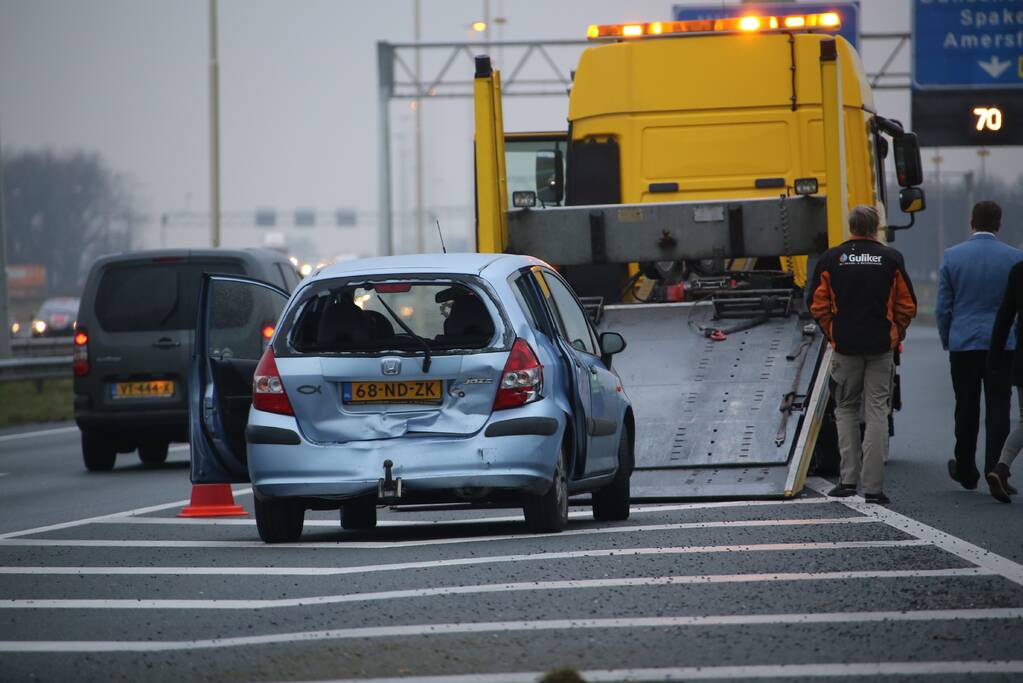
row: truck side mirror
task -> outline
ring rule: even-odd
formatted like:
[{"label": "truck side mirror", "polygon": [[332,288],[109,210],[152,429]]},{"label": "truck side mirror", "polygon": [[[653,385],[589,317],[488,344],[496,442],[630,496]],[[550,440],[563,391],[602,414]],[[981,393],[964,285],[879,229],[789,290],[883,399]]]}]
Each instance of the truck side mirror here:
[{"label": "truck side mirror", "polygon": [[906,133],[893,139],[895,165],[898,184],[902,187],[906,188],[918,185],[923,182],[922,164],[919,145],[916,135],[912,133]]},{"label": "truck side mirror", "polygon": [[535,167],[535,175],[537,198],[544,204],[560,204],[564,196],[564,171],[562,150],[555,149],[553,150],[540,150],[536,152]]},{"label": "truck side mirror", "polygon": [[924,191],[918,187],[908,187],[900,190],[899,197],[900,210],[905,213],[913,214],[926,208],[926,204]]},{"label": "truck side mirror", "polygon": [[908,224],[904,225],[888,225],[886,228],[886,239],[890,242],[895,240],[895,231],[909,229],[915,224],[915,213],[924,210],[926,206],[924,191],[918,187],[908,187],[900,190],[899,199],[900,208],[902,212],[910,214],[910,220]]}]

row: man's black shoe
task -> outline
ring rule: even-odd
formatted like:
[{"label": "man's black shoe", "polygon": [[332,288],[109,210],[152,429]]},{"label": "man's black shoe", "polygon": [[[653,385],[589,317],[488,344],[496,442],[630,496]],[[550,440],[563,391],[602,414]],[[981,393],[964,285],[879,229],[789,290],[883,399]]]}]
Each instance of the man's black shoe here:
[{"label": "man's black shoe", "polygon": [[963,486],[966,490],[975,490],[977,487],[977,482],[975,481],[971,484],[969,484],[962,482],[959,476],[955,459],[950,459],[947,463],[948,471],[950,478]]},{"label": "man's black shoe", "polygon": [[866,502],[871,503],[885,505],[889,504],[891,501],[882,491],[877,493],[865,493],[864,498]]},{"label": "man's black shoe", "polygon": [[1011,503],[1010,495],[1008,490],[1009,486],[1008,483],[1009,467],[999,462],[995,467],[993,471],[988,473],[986,477],[991,495],[998,501],[1004,503]]},{"label": "man's black shoe", "polygon": [[856,485],[839,483],[829,491],[827,495],[830,497],[848,497],[856,495],[857,491]]}]

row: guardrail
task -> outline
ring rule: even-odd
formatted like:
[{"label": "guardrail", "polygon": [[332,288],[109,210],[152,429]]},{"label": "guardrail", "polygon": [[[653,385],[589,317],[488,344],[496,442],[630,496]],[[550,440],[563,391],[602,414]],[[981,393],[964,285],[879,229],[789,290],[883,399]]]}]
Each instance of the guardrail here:
[{"label": "guardrail", "polygon": [[72,375],[71,371],[72,357],[68,356],[50,356],[30,358],[16,358],[0,360],[0,383],[25,380],[40,380],[54,378],[70,378]]},{"label": "guardrail", "polygon": [[11,338],[11,350],[13,357],[60,356],[71,353],[73,341],[71,336],[63,337],[21,338]]}]

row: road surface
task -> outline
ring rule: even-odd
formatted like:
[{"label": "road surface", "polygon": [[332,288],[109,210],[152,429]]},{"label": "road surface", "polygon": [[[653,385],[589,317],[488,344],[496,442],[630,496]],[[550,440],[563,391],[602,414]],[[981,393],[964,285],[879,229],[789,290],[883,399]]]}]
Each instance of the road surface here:
[{"label": "road surface", "polygon": [[[567,532],[540,536],[525,534],[519,510],[386,511],[373,532],[342,532],[335,513],[309,512],[302,543],[281,547],[260,544],[252,518],[185,520],[175,517],[189,493],[186,447],[175,448],[166,467],[144,470],[133,456],[122,456],[114,473],[85,473],[73,426],[51,425],[0,434],[0,677],[4,680],[294,680],[531,681],[555,667],[578,668],[588,681],[637,680],[859,679],[1013,681],[1023,676],[1023,502],[999,505],[982,488],[968,493],[946,477],[944,461],[952,455],[952,401],[946,361],[933,328],[913,328],[904,353],[904,401],[887,475],[891,507],[869,506],[859,499],[829,500],[818,493],[831,484],[815,479],[798,500],[636,504],[627,523],[596,523],[585,506],[574,507]],[[251,494],[238,485],[236,499],[251,512]]]}]

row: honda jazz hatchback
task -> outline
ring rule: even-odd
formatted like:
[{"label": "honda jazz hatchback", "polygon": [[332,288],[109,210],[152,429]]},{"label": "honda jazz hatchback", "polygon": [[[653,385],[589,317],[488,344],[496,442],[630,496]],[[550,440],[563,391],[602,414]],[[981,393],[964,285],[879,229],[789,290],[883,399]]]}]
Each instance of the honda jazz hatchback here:
[{"label": "honda jazz hatchback", "polygon": [[610,359],[626,345],[619,333],[596,334],[583,306],[563,279],[545,263],[529,257],[487,254],[436,254],[369,259],[331,266],[306,279],[293,295],[269,283],[241,277],[206,275],[200,293],[191,396],[192,483],[253,482],[258,533],[268,543],[299,539],[306,509],[340,509],[340,525],[347,530],[374,527],[378,505],[466,502],[521,505],[529,529],[538,532],[560,531],[567,522],[568,496],[590,492],[597,519],[627,519],[634,433],[632,409]]}]

